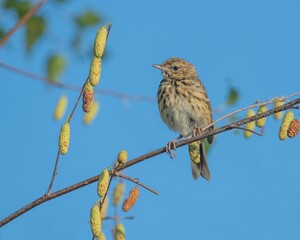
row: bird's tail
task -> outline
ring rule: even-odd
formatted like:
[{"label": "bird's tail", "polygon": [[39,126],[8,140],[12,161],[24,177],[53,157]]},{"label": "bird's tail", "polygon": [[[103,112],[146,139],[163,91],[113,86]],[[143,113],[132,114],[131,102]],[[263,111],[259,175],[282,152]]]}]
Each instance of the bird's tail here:
[{"label": "bird's tail", "polygon": [[202,142],[198,141],[194,142],[189,144],[189,152],[191,161],[192,169],[192,174],[195,180],[201,175],[201,176],[207,180],[210,180],[210,172],[209,170],[205,152],[204,145]]}]

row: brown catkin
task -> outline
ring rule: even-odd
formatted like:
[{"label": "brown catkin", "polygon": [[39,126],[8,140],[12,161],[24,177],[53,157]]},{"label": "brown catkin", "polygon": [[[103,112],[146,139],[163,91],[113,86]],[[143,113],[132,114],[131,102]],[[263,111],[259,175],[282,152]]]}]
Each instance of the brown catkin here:
[{"label": "brown catkin", "polygon": [[200,141],[196,141],[196,142],[189,143],[188,146],[190,159],[193,163],[198,164],[200,163]]},{"label": "brown catkin", "polygon": [[97,85],[98,85],[100,79],[101,73],[101,58],[93,57],[90,67],[89,80],[91,85],[94,87]]},{"label": "brown catkin", "polygon": [[297,119],[293,119],[290,124],[287,131],[287,136],[291,138],[293,138],[297,135],[300,128],[299,120]]},{"label": "brown catkin", "polygon": [[88,113],[89,112],[92,110],[94,99],[94,90],[92,85],[88,82],[85,87],[83,93],[83,98],[82,96],[83,103],[82,105],[84,112]]},{"label": "brown catkin", "polygon": [[140,193],[139,194],[139,189],[137,185],[136,187],[131,190],[127,199],[124,201],[123,206],[122,208],[124,212],[128,212],[133,206],[136,202],[138,198]]}]

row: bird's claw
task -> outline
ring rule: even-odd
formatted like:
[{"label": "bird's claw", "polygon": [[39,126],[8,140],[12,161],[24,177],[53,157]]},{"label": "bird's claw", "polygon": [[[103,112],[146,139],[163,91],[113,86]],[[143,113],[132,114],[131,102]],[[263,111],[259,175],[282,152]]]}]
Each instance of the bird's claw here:
[{"label": "bird's claw", "polygon": [[[168,143],[166,147],[166,151],[169,155],[172,160],[174,155],[175,160],[176,158],[176,146],[175,142],[177,141],[171,141],[169,142]],[[173,149],[174,150],[173,155],[171,151],[171,150]]]},{"label": "bird's claw", "polygon": [[202,132],[202,128],[197,127],[195,128],[194,129],[192,133],[192,137],[194,137],[198,135]]}]

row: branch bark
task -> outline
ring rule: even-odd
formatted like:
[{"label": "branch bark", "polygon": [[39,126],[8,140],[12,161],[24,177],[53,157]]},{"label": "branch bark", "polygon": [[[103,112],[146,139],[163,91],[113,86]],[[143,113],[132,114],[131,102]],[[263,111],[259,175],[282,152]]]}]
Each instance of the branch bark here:
[{"label": "branch bark", "polygon": [[[288,109],[293,109],[296,105],[300,104],[300,97],[279,107],[271,109],[263,113],[255,115],[254,116],[237,121],[219,128],[217,128],[212,131],[201,134],[197,136],[186,139],[179,141],[175,144],[177,149],[192,142],[206,138],[209,136],[219,134],[223,132],[228,131],[233,129],[237,126],[241,126],[253,121],[255,121],[261,118],[266,117],[278,112],[284,111]],[[23,207],[2,220],[0,222],[0,227],[1,227],[30,210],[43,203],[78,189],[86,186],[97,181],[98,181],[99,175],[97,175],[92,177],[60,190],[49,194],[46,194]],[[140,156],[122,165],[117,170],[120,171],[134,165],[158,155],[166,152],[166,148],[162,147],[153,151]],[[112,174],[111,170],[109,174]]]}]

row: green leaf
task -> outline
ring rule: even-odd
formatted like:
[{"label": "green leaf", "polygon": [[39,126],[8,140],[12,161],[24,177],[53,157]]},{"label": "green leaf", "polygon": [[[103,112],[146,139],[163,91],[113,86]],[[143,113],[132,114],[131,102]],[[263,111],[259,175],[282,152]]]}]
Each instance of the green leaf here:
[{"label": "green leaf", "polygon": [[75,20],[76,24],[81,28],[92,26],[93,26],[99,23],[101,19],[100,18],[95,12],[91,11],[86,11],[86,12],[76,17]]},{"label": "green leaf", "polygon": [[229,107],[230,106],[234,105],[237,101],[239,97],[239,93],[238,92],[235,88],[231,87],[229,90],[228,98],[227,99],[226,103]]},{"label": "green leaf", "polygon": [[6,0],[3,5],[6,9],[14,10],[17,14],[19,19],[22,17],[31,9],[32,5],[29,1],[24,1],[10,0]]},{"label": "green leaf", "polygon": [[40,37],[41,37],[45,30],[46,25],[45,22],[44,18],[43,18],[39,16],[34,16],[28,20],[26,24],[26,49],[30,52],[33,46]]},{"label": "green leaf", "polygon": [[59,77],[63,71],[65,67],[65,60],[63,56],[61,55],[55,54],[51,56],[50,56],[48,60],[47,67],[47,75],[50,80],[54,82],[57,82]]}]

